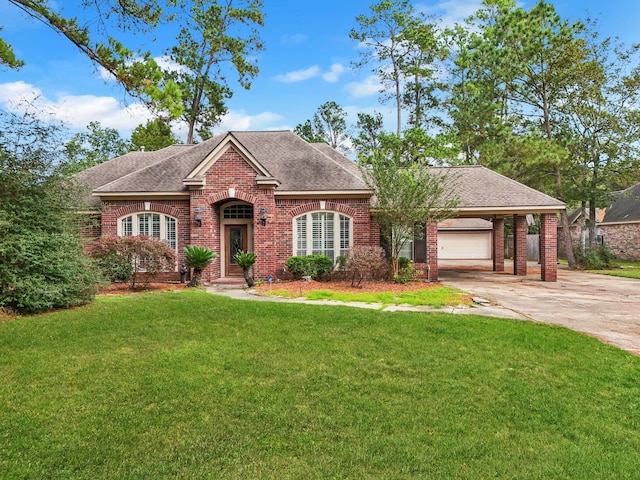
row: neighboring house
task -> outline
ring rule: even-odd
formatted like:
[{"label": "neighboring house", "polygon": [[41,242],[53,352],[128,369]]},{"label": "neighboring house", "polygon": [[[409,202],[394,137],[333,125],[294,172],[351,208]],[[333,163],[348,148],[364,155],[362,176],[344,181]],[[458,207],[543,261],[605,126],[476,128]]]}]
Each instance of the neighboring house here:
[{"label": "neighboring house", "polygon": [[603,243],[619,258],[626,260],[640,261],[640,183],[625,190],[614,193],[614,202],[604,211],[604,216],[597,224],[598,235],[602,238]]},{"label": "neighboring house", "polygon": [[[77,174],[75,179],[92,189],[92,205],[100,227],[92,230],[94,237],[114,235],[147,235],[164,239],[175,249],[180,265],[185,245],[200,245],[214,250],[219,256],[204,273],[203,280],[213,282],[242,277],[242,270],[235,264],[234,254],[239,251],[252,251],[258,254],[253,276],[260,279],[283,276],[286,261],[291,255],[325,254],[334,259],[356,246],[380,246],[380,232],[371,215],[371,194],[356,164],[325,144],[309,144],[290,131],[230,132],[196,145],[178,145],[152,152],[132,152]],[[492,222],[491,245],[494,271],[504,270],[504,217],[513,216],[519,252],[514,261],[514,274],[526,275],[526,214],[541,214],[543,232],[541,249],[545,252],[541,260],[543,280],[555,281],[557,272],[556,235],[557,213],[565,207],[561,202],[480,166],[433,169],[439,174],[454,173],[452,187],[460,201],[457,217],[462,218],[481,218]],[[430,222],[425,227],[426,235],[413,241],[408,252],[415,264],[434,281],[438,275],[438,226]],[[465,248],[459,246],[460,257],[465,257]]]}]

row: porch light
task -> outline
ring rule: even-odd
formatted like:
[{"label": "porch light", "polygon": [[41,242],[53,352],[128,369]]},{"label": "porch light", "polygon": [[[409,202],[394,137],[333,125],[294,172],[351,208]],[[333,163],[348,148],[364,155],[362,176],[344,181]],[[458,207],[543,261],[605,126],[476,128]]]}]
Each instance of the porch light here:
[{"label": "porch light", "polygon": [[197,226],[200,227],[202,226],[202,218],[200,214],[202,210],[200,210],[202,209],[198,206],[194,208],[195,216],[195,221]]},{"label": "porch light", "polygon": [[260,208],[260,221],[262,226],[265,226],[267,221],[267,208]]}]

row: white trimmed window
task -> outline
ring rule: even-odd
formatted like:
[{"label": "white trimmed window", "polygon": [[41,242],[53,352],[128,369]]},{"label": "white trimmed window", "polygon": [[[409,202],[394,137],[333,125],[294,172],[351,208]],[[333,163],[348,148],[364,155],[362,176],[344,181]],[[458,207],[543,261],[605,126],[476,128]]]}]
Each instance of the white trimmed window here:
[{"label": "white trimmed window", "polygon": [[333,260],[340,255],[346,255],[348,250],[351,246],[352,236],[352,219],[348,216],[333,212],[323,211],[319,212],[311,212],[295,217],[293,224],[294,234],[294,255],[301,256],[316,254],[323,254]]},{"label": "white trimmed window", "polygon": [[118,236],[134,236],[145,235],[154,238],[165,240],[174,251],[177,247],[177,220],[173,217],[158,213],[142,212],[120,218],[118,224]]}]

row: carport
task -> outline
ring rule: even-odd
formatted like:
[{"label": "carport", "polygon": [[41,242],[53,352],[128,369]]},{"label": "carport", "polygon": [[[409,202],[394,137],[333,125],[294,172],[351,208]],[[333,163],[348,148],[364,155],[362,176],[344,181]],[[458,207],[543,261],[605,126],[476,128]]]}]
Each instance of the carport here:
[{"label": "carport", "polygon": [[[446,185],[459,201],[458,209],[454,218],[461,223],[470,219],[480,219],[492,222],[491,237],[491,259],[493,271],[500,272],[505,271],[504,248],[505,218],[512,218],[514,243],[513,274],[519,276],[527,276],[527,251],[526,240],[528,228],[527,215],[540,215],[540,264],[541,280],[554,283],[557,279],[557,219],[560,212],[565,209],[565,204],[554,198],[486,168],[482,166],[463,166],[459,167],[433,168],[434,172],[442,176]],[[438,263],[438,224],[427,224],[427,259],[430,279],[437,279]],[[476,230],[477,240],[481,239]]]}]

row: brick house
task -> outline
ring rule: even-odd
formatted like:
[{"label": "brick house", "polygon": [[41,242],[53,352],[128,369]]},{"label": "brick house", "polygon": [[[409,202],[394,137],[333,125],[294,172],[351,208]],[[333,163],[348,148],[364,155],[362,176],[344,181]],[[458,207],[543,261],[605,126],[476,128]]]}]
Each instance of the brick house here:
[{"label": "brick house", "polygon": [[[131,152],[77,174],[76,181],[90,188],[92,210],[99,221],[93,236],[126,235],[148,235],[164,239],[175,249],[180,265],[185,245],[207,246],[219,255],[203,275],[203,281],[216,282],[243,276],[233,259],[236,251],[252,251],[258,254],[253,276],[261,279],[281,276],[289,256],[322,253],[334,259],[354,246],[380,245],[380,232],[371,215],[371,195],[356,164],[325,144],[309,144],[290,131],[228,132],[196,145],[177,145],[153,152]],[[526,276],[526,214],[540,214],[542,219],[542,280],[556,281],[556,217],[565,204],[480,166],[433,169],[441,173],[456,171],[452,187],[460,201],[458,218],[483,218],[493,223],[491,244],[494,271],[504,270],[504,217],[513,216],[517,243],[514,274]],[[407,252],[418,268],[427,272],[430,280],[438,278],[438,226],[432,223],[425,225],[425,235],[407,243]],[[168,276],[177,279],[177,270]]]},{"label": "brick house", "polygon": [[619,258],[625,260],[640,261],[640,183],[621,191],[614,193],[614,202],[605,210],[603,218],[596,223],[598,233],[607,247]]}]

